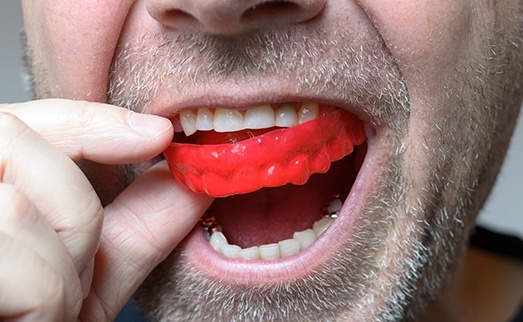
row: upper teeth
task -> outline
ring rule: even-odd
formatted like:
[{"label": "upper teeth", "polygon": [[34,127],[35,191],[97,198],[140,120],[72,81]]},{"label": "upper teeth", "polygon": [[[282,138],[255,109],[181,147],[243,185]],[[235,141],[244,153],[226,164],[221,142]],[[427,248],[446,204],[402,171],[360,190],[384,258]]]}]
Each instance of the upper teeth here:
[{"label": "upper teeth", "polygon": [[213,130],[217,132],[233,132],[248,129],[257,129],[270,128],[275,126],[280,127],[291,127],[314,119],[335,110],[335,107],[329,106],[320,106],[316,103],[304,103],[296,109],[294,104],[285,103],[275,106],[268,104],[252,108],[245,111],[240,111],[232,109],[218,108],[213,109],[207,108],[198,108],[197,111],[187,109],[182,111],[177,118],[173,120],[175,131],[179,132],[183,132],[188,136],[198,131],[206,131]]}]

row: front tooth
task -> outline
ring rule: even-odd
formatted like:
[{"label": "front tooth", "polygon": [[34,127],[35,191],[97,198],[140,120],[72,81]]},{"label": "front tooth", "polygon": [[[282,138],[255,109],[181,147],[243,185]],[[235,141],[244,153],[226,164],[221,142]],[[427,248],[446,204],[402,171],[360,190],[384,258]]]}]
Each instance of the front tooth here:
[{"label": "front tooth", "polygon": [[294,233],[293,238],[299,241],[301,250],[305,249],[317,239],[315,232],[312,229],[308,229],[303,231]]},{"label": "front tooth", "polygon": [[280,258],[280,248],[278,244],[274,243],[275,244],[271,244],[263,245],[259,246],[259,251],[261,259],[265,260],[272,259],[276,259]]},{"label": "front tooth", "polygon": [[318,238],[326,229],[327,229],[334,220],[334,219],[329,217],[325,217],[317,221],[313,224],[313,228],[312,228]]},{"label": "front tooth", "polygon": [[290,256],[300,251],[300,243],[298,240],[294,239],[289,239],[278,242],[280,249],[280,255],[281,257],[285,257]]},{"label": "front tooth", "polygon": [[251,260],[255,260],[260,259],[259,247],[258,246],[254,246],[246,249],[242,249],[239,253],[239,257],[245,259]]},{"label": "front tooth", "polygon": [[243,130],[243,115],[239,111],[221,108],[217,108],[215,112],[214,119],[214,130],[217,132],[233,132]]},{"label": "front tooth", "polygon": [[232,258],[240,258],[239,254],[242,249],[239,246],[235,245],[224,244],[221,248],[221,252],[225,257]]},{"label": "front tooth", "polygon": [[298,116],[299,124],[305,123],[305,122],[316,119],[318,117],[319,113],[319,107],[317,103],[304,103],[300,109],[298,113]]},{"label": "front tooth", "polygon": [[244,127],[247,129],[260,129],[273,127],[275,125],[274,118],[274,112],[272,107],[268,104],[251,109],[247,110],[244,121]]},{"label": "front tooth", "polygon": [[217,231],[212,233],[209,241],[211,245],[216,251],[221,252],[221,250],[222,246],[228,244],[228,242],[226,238],[222,232]]},{"label": "front tooth", "polygon": [[278,107],[275,113],[275,125],[279,127],[291,127],[297,125],[298,125],[298,120],[295,109],[291,104],[282,104],[282,105]]},{"label": "front tooth", "polygon": [[196,114],[191,110],[185,110],[180,113],[180,122],[184,132],[186,136],[190,136],[191,135],[197,131],[196,126]]},{"label": "front tooth", "polygon": [[213,130],[214,126],[213,127],[214,116],[212,112],[207,108],[199,108],[197,113],[196,120],[196,129],[199,130],[206,131]]}]

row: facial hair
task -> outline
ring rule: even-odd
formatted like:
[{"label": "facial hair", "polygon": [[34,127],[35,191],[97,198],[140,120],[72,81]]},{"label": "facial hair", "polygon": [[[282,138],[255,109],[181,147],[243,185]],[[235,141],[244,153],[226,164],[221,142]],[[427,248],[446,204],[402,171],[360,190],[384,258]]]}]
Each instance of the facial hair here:
[{"label": "facial hair", "polygon": [[[290,282],[271,283],[255,287],[224,283],[206,277],[190,264],[183,250],[177,249],[150,276],[137,293],[137,300],[148,317],[155,321],[336,321],[340,320],[371,321],[413,320],[440,287],[448,271],[453,269],[465,247],[466,237],[472,228],[473,219],[486,194],[480,186],[491,186],[500,161],[493,161],[493,144],[501,134],[503,126],[509,123],[492,85],[486,75],[507,67],[499,53],[494,52],[484,61],[472,61],[448,79],[449,91],[439,101],[449,118],[433,117],[426,120],[431,123],[424,148],[415,152],[426,156],[429,170],[422,179],[411,173],[409,159],[413,152],[409,136],[410,101],[406,84],[396,63],[380,38],[369,39],[348,33],[329,34],[318,29],[313,36],[303,37],[292,32],[255,33],[241,40],[211,36],[189,35],[173,39],[163,35],[145,35],[135,43],[127,43],[121,47],[114,63],[109,94],[111,103],[144,112],[159,92],[167,90],[176,95],[188,95],[192,88],[234,80],[239,84],[250,79],[280,78],[295,86],[295,92],[306,91],[320,95],[326,91],[336,91],[340,99],[363,108],[375,121],[375,127],[386,124],[388,130],[379,137],[391,147],[369,198],[362,200],[366,207],[352,236],[342,242],[344,250],[306,278]],[[470,81],[475,73],[482,77],[478,82]]]},{"label": "facial hair", "polygon": [[[167,87],[176,95],[186,95],[196,86],[236,79],[239,84],[250,78],[263,79],[274,76],[294,84],[296,93],[306,89],[319,94],[334,89],[340,99],[362,107],[374,118],[376,126],[386,125],[389,130],[380,137],[391,149],[382,170],[375,179],[373,191],[366,200],[361,222],[351,240],[344,241],[345,250],[308,278],[292,283],[269,285],[255,289],[246,289],[239,285],[224,285],[206,278],[187,262],[183,251],[177,250],[153,272],[138,294],[144,310],[152,320],[198,321],[207,320],[242,321],[258,320],[275,321],[332,321],[336,320],[373,321],[412,320],[435,294],[448,270],[455,266],[475,216],[487,194],[499,167],[521,103],[523,82],[522,29],[523,17],[520,4],[517,22],[510,31],[500,25],[477,46],[476,58],[464,60],[443,85],[441,104],[437,106],[448,117],[427,119],[432,126],[425,136],[428,140],[420,150],[413,152],[408,127],[411,106],[406,83],[381,38],[369,39],[349,33],[336,33],[319,30],[307,37],[289,32],[260,33],[247,36],[242,40],[196,35],[190,35],[172,39],[166,35],[144,35],[138,42],[121,44],[113,65],[109,94],[111,103],[144,112],[162,88]],[[27,46],[26,57],[30,82],[37,98],[52,97],[55,84],[49,84],[45,69]],[[414,152],[424,155],[429,162],[424,180],[414,182],[408,160]],[[129,183],[142,171],[126,166],[130,170],[121,172]],[[484,31],[481,25],[471,30]]]},{"label": "facial hair", "polygon": [[[115,60],[110,89],[111,103],[144,112],[162,87],[167,87],[176,95],[186,95],[192,86],[203,86],[207,83],[220,83],[232,79],[240,83],[251,78],[263,79],[268,76],[283,79],[294,85],[297,93],[305,90],[316,94],[335,89],[341,99],[366,108],[368,113],[373,115],[376,122],[389,124],[396,131],[391,131],[389,140],[398,141],[409,114],[408,97],[403,80],[389,53],[384,51],[381,40],[355,39],[355,35],[339,33],[327,41],[325,31],[317,30],[314,37],[304,37],[291,33],[255,33],[241,40],[198,35],[180,37],[174,40],[161,35],[145,36],[137,43],[124,45]],[[254,288],[237,285],[224,285],[203,276],[185,260],[185,252],[177,250],[153,272],[137,294],[138,301],[151,320],[194,321],[212,320],[229,321],[289,321],[297,318],[302,321],[333,320],[344,312],[365,304],[360,302],[360,298],[372,284],[372,275],[377,275],[379,264],[374,254],[383,252],[388,228],[394,219],[392,209],[385,199],[374,198],[368,201],[371,206],[353,237],[345,242],[345,251],[319,270],[305,279],[284,283],[274,283]],[[389,161],[390,178],[376,195],[400,199],[404,189],[398,182],[401,168],[398,164],[402,154],[398,154]],[[405,303],[388,302],[397,308],[388,307],[376,308],[383,311],[401,311]],[[350,42],[365,44],[365,48],[345,45]],[[147,43],[157,43],[155,47],[147,47]],[[376,66],[387,66],[383,70]]]}]

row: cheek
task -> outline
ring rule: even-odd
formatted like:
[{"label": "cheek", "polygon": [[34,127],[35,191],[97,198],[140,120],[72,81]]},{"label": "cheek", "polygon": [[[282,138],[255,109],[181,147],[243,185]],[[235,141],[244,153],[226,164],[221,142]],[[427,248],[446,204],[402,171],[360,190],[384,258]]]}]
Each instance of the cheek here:
[{"label": "cheek", "polygon": [[25,26],[29,45],[32,52],[34,73],[44,73],[40,76],[47,84],[43,90],[47,95],[94,101],[105,101],[108,73],[116,45],[119,38],[121,29],[134,0],[74,0],[23,0]]},{"label": "cheek", "polygon": [[411,107],[411,128],[421,132],[431,117],[445,118],[446,108],[450,108],[457,102],[448,102],[447,92],[450,86],[459,86],[458,81],[462,77],[458,71],[463,69],[463,66],[472,66],[480,57],[480,44],[487,33],[485,27],[492,18],[486,2],[482,0],[439,0],[435,1],[417,0],[358,0],[361,4],[386,42],[389,50],[396,60],[406,81],[409,92]]},{"label": "cheek", "polygon": [[469,39],[472,33],[472,21],[474,13],[468,1],[460,0],[443,0],[435,1],[413,0],[397,0],[393,1],[373,0],[361,0],[363,6],[386,41],[390,50],[402,68],[404,72],[429,71],[442,71],[455,65],[459,60],[459,55],[465,50],[469,50]]},{"label": "cheek", "polygon": [[[473,68],[481,59],[484,39],[488,37],[488,25],[492,18],[483,0],[432,0],[359,0],[365,10],[384,39],[391,53],[395,58],[407,84],[410,102],[409,137],[407,157],[409,172],[413,178],[424,179],[431,169],[437,169],[433,162],[440,160],[441,168],[450,167],[452,157],[445,161],[445,156],[457,155],[455,151],[459,151],[459,157],[469,161],[473,159],[470,155],[464,155],[472,145],[462,144],[476,135],[471,129],[478,128],[476,120],[486,120],[485,115],[475,115],[469,106],[474,104],[474,91],[465,85],[470,79],[463,72],[465,68]],[[462,162],[449,169],[457,169],[466,162]],[[422,188],[424,182],[420,182],[415,185]]]}]

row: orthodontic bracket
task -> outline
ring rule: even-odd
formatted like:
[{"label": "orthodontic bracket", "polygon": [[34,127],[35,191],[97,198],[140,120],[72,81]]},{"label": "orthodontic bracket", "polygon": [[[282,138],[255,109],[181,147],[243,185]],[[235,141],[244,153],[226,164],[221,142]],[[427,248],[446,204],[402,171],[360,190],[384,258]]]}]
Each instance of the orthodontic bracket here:
[{"label": "orthodontic bracket", "polygon": [[217,222],[214,215],[212,214],[212,210],[208,210],[202,217],[199,221],[202,228],[208,237],[210,237],[213,233],[222,231],[221,227]]},{"label": "orthodontic bracket", "polygon": [[336,194],[329,199],[321,209],[320,211],[323,216],[329,218],[337,218],[345,200],[347,196],[348,195]]}]

